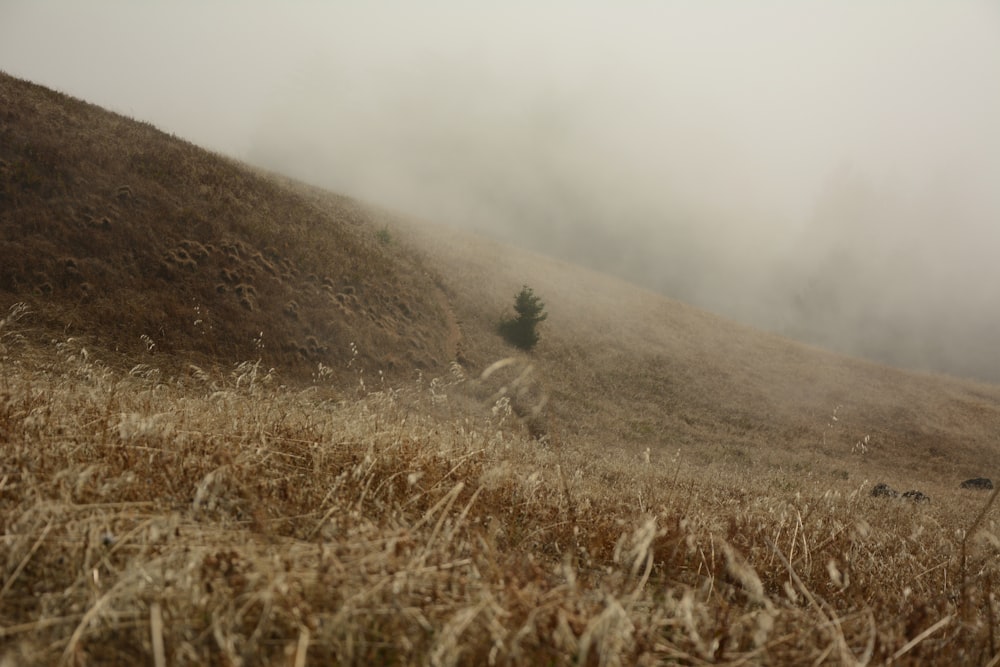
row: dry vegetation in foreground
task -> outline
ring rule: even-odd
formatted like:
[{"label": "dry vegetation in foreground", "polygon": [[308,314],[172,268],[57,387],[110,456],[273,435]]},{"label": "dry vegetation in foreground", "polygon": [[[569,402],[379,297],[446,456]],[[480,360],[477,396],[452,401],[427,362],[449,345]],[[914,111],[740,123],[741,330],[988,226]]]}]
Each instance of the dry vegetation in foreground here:
[{"label": "dry vegetation in foreground", "polygon": [[[1000,429],[1000,387],[902,371],[828,353],[744,327],[598,274],[427,224],[415,224],[338,196],[254,171],[96,107],[0,73],[0,666],[28,664],[931,664],[998,664],[994,591],[999,534],[990,496],[958,489],[961,479],[990,473]],[[512,294],[527,281],[551,313],[534,354],[495,365],[513,352],[494,332]],[[917,505],[868,495],[875,482],[928,492],[934,502]]]},{"label": "dry vegetation in foreground", "polygon": [[[927,506],[873,499],[866,483],[846,492],[815,487],[790,494],[780,478],[756,479],[724,468],[698,472],[680,460],[583,451],[555,437],[546,445],[530,438],[510,413],[509,398],[493,392],[508,378],[466,379],[457,365],[449,375],[404,386],[368,388],[346,398],[321,382],[303,390],[282,387],[255,363],[242,364],[226,375],[200,371],[174,377],[148,365],[123,373],[101,365],[72,339],[42,350],[17,335],[17,317],[6,317],[0,352],[0,527],[3,533],[0,594],[0,664],[289,664],[996,664],[998,637],[993,589],[1000,537],[984,495],[954,493]],[[516,363],[496,372],[522,372]]]}]

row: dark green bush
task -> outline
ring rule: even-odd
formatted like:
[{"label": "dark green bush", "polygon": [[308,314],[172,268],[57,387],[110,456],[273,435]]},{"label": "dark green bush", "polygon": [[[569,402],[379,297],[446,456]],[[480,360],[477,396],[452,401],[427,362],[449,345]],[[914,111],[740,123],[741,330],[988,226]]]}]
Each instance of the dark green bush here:
[{"label": "dark green bush", "polygon": [[539,340],[537,325],[546,319],[548,314],[544,312],[544,304],[531,288],[525,285],[515,297],[514,310],[518,313],[516,317],[503,319],[499,325],[499,333],[510,343],[524,350],[532,350]]}]

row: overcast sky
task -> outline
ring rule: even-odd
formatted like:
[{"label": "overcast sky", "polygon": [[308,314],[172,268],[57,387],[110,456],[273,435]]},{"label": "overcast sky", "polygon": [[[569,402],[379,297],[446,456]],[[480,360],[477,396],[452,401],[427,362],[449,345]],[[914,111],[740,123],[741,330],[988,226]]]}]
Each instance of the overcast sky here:
[{"label": "overcast sky", "polygon": [[0,68],[156,125],[206,147],[410,213],[484,232],[602,268],[700,304],[774,329],[795,328],[804,315],[788,305],[801,296],[788,279],[836,287],[839,271],[853,271],[841,293],[832,322],[848,319],[847,330],[859,326],[862,314],[892,306],[911,319],[940,307],[942,316],[1000,308],[1000,262],[995,261],[1000,235],[1000,2],[993,0],[622,2],[143,2],[4,0],[0,4]]}]

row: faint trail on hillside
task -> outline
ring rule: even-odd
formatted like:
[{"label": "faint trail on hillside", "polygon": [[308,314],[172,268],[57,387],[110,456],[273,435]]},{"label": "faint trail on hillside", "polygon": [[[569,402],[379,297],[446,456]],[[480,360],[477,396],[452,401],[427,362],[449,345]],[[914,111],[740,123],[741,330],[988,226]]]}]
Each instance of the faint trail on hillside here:
[{"label": "faint trail on hillside", "polygon": [[462,343],[464,338],[459,321],[453,309],[449,298],[443,289],[439,287],[437,295],[438,302],[444,312],[447,330],[446,339],[446,348],[452,360],[462,364],[464,357],[462,350]]}]

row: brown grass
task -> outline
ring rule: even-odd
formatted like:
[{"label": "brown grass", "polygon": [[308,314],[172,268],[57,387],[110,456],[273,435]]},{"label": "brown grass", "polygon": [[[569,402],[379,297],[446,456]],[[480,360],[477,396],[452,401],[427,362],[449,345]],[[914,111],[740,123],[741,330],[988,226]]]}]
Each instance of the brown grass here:
[{"label": "brown grass", "polygon": [[[139,334],[147,335],[182,368],[185,362],[224,366],[259,355],[269,366],[280,366],[290,380],[308,376],[319,361],[339,370],[347,363],[351,341],[358,345],[360,358],[373,366],[382,360],[382,349],[395,346],[405,305],[407,326],[421,332],[427,344],[422,349],[402,348],[397,353],[407,367],[443,370],[455,354],[438,288],[401,245],[381,242],[370,216],[344,197],[318,207],[309,195],[135,121],[0,73],[0,164],[0,307],[25,300],[35,314],[35,328],[50,338],[66,334],[89,339],[98,348],[117,352],[124,366],[143,360]],[[330,319],[333,294],[306,279],[318,273],[333,291],[353,290],[363,302],[367,316]],[[308,335],[332,342],[303,358],[300,351]],[[279,317],[292,299],[298,304],[296,318]],[[263,332],[264,348],[255,344]]]},{"label": "brown grass", "polygon": [[868,484],[802,483],[798,474],[777,470],[764,477],[721,463],[703,469],[678,456],[586,451],[555,436],[544,446],[525,433],[488,379],[468,381],[461,371],[418,384],[380,388],[347,400],[322,380],[302,391],[280,387],[256,364],[244,364],[226,377],[194,369],[190,377],[168,378],[149,365],[122,374],[95,362],[74,340],[50,350],[12,341],[20,354],[1,363],[0,428],[5,454],[0,475],[0,523],[4,536],[0,652],[5,664],[117,664],[165,660],[167,664],[549,664],[984,664],[997,653],[992,588],[1000,539],[993,517],[973,517],[984,497],[945,490],[930,506],[869,498]]},{"label": "brown grass", "polygon": [[[958,489],[964,478],[990,474],[1000,428],[1000,387],[912,373],[835,355],[762,333],[594,273],[369,207],[271,175],[254,172],[136,123],[27,83],[0,76],[0,554],[0,664],[991,664],[1000,650],[993,588],[1000,539],[993,496]],[[535,353],[513,357],[493,326],[525,282],[544,299],[550,314]],[[876,482],[930,494],[930,505],[869,496]]]}]

